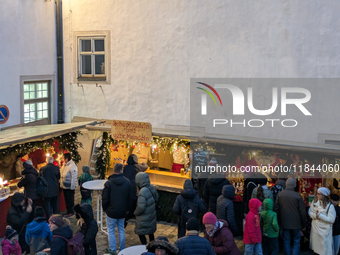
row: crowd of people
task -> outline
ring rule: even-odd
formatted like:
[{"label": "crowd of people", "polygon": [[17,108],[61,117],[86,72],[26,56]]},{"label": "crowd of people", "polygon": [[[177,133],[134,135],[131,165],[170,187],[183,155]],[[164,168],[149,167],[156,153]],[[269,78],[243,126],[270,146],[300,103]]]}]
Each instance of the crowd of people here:
[{"label": "crowd of people", "polygon": [[[157,212],[160,206],[158,202],[158,192],[150,182],[149,176],[139,164],[136,155],[132,154],[128,159],[126,167],[118,163],[114,166],[113,173],[105,184],[102,194],[102,206],[106,216],[109,247],[106,252],[114,254],[125,249],[125,229],[129,219],[135,217],[134,231],[142,244],[146,245],[147,251],[143,255],[200,254],[233,255],[240,254],[234,238],[243,234],[243,242],[245,246],[245,254],[278,254],[281,245],[286,254],[299,254],[301,237],[306,237],[309,241],[311,250],[316,254],[329,255],[338,255],[340,244],[340,220],[339,196],[331,193],[329,189],[320,186],[310,207],[295,189],[297,184],[296,180],[281,174],[274,186],[268,189],[267,180],[262,174],[252,174],[246,179],[243,198],[244,219],[243,230],[235,220],[234,207],[235,188],[227,179],[220,176],[211,177],[201,182],[201,192],[196,191],[191,180],[187,179],[173,206],[173,213],[178,216],[178,239],[174,244],[170,243],[166,236],[158,236],[155,240],[155,233],[157,229]],[[93,215],[91,192],[81,187],[82,202],[74,207],[74,193],[77,186],[92,179],[88,167],[84,165],[82,174],[78,179],[78,170],[69,153],[64,153],[64,167],[54,166],[52,157],[47,157],[47,165],[38,172],[29,160],[24,163],[24,177],[17,185],[25,188],[25,194],[15,193],[12,198],[10,207],[7,213],[7,225],[6,234],[1,244],[4,255],[17,254],[39,254],[48,253],[54,255],[67,253],[67,246],[72,244],[79,248],[82,255],[97,255],[96,238],[98,227]],[[48,184],[48,190],[43,198],[45,210],[37,205],[39,197],[36,193],[36,183],[39,177],[43,177]],[[59,186],[63,189],[67,210],[64,215],[59,214],[58,202],[59,196]],[[68,218],[77,216],[79,228],[78,233],[74,235],[70,227]],[[204,215],[202,219],[204,237],[198,236],[201,230],[200,215]],[[118,244],[115,237],[116,225],[118,230]]]}]

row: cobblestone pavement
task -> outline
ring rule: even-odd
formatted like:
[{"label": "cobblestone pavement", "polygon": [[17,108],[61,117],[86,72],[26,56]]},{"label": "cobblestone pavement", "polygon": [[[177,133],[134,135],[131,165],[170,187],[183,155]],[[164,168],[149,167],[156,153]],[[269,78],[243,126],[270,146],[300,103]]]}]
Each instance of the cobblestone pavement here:
[{"label": "cobblestone pavement", "polygon": [[[155,237],[163,235],[167,237],[172,244],[177,240],[177,225],[164,222],[157,222],[157,230],[155,233]],[[134,220],[130,220],[125,230],[126,236],[126,248],[132,246],[137,245],[141,245],[138,236],[134,232]],[[96,238],[98,255],[103,255],[108,247],[108,236],[99,230]],[[244,245],[241,237],[236,237],[235,241],[242,255],[244,252]],[[74,232],[77,232],[78,229],[76,225],[76,218],[74,217],[69,219],[71,224],[71,227]],[[81,198],[80,197],[79,187],[75,193],[75,204],[80,203]],[[92,205],[94,212],[96,218],[96,192],[93,195]],[[313,254],[312,252],[306,251],[301,251],[300,254],[305,255]],[[118,232],[116,229],[116,239],[118,244]],[[203,233],[200,233],[200,236],[203,236]],[[105,224],[105,216],[104,218],[104,226]],[[283,254],[283,251],[278,254]],[[0,255],[2,255],[1,250]]]},{"label": "cobblestone pavement", "polygon": [[[165,222],[157,222],[157,230],[155,233],[155,237],[160,236],[166,236],[172,244],[177,240],[177,225]],[[137,245],[141,245],[138,236],[134,232],[134,220],[130,220],[125,230],[126,236],[126,248],[132,246]],[[104,251],[108,248],[108,239],[107,235],[100,231],[99,231],[96,237],[98,254],[101,255],[105,253]],[[239,250],[242,255],[244,252],[244,244],[241,237],[238,237],[234,239]],[[96,216],[96,194],[93,194],[92,207],[93,207],[95,218]],[[80,203],[80,192],[76,191],[75,203]],[[301,251],[300,254],[305,255],[313,254],[313,252],[307,251]],[[118,232],[116,229],[116,239],[118,244]],[[75,220],[76,219],[72,218],[73,224],[75,224]],[[104,225],[106,222],[104,216]],[[203,236],[203,233],[200,233],[200,236]],[[278,254],[284,254],[282,251]]]}]

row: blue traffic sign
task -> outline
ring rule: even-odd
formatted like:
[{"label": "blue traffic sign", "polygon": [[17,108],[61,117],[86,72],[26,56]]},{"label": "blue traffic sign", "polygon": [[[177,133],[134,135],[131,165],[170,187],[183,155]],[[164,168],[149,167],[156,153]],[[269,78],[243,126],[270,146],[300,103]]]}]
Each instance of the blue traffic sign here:
[{"label": "blue traffic sign", "polygon": [[9,117],[9,108],[8,110],[7,106],[3,105],[0,105],[0,124],[2,124],[6,122],[7,122],[7,121]]}]

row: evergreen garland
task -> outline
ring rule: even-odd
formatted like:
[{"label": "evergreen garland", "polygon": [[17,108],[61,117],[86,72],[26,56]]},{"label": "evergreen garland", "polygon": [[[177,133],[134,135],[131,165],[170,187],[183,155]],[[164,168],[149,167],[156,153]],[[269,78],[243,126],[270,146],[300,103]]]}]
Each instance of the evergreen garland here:
[{"label": "evergreen garland", "polygon": [[83,148],[82,143],[78,141],[78,135],[81,134],[79,130],[74,132],[72,132],[52,138],[43,141],[27,142],[29,143],[20,144],[0,150],[0,160],[7,158],[14,154],[17,155],[25,155],[30,153],[37,149],[42,149],[45,151],[50,148],[54,145],[56,141],[60,144],[58,148],[61,152],[66,150],[71,153],[73,161],[77,164],[82,159],[78,151],[79,147]]}]

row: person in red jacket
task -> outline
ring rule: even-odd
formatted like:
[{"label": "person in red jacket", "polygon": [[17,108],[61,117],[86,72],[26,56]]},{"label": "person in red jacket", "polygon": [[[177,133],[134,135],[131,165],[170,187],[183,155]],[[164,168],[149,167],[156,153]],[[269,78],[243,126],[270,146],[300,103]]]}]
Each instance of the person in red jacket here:
[{"label": "person in red jacket", "polygon": [[245,228],[243,237],[243,241],[245,245],[245,251],[244,255],[252,255],[253,253],[256,255],[262,255],[262,248],[261,244],[262,240],[261,228],[260,224],[259,209],[262,204],[263,203],[259,200],[255,198],[254,198],[249,201],[249,212],[246,217]]},{"label": "person in red jacket", "polygon": [[5,255],[21,255],[22,253],[22,251],[18,241],[18,235],[16,231],[8,226],[7,227],[5,237],[2,241],[1,243],[2,249],[2,254]]},{"label": "person in red jacket", "polygon": [[211,212],[207,212],[203,217],[203,223],[206,229],[204,234],[204,238],[206,238],[210,243],[216,255],[241,255],[237,247],[232,233],[228,226],[227,222],[223,220],[217,220],[216,216]]}]

